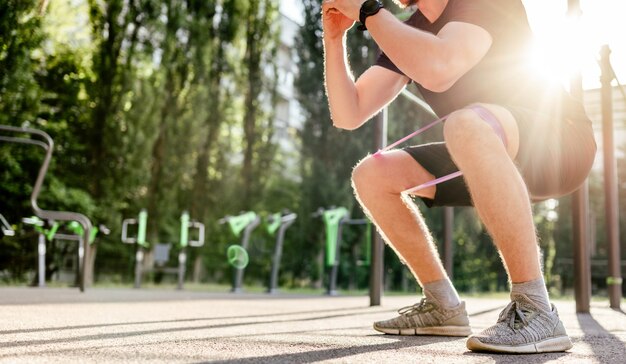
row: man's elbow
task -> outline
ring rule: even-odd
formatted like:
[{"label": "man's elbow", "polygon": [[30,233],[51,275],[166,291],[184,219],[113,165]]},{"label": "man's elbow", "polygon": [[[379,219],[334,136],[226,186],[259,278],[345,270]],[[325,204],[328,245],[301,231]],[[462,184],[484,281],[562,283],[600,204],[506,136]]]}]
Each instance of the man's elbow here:
[{"label": "man's elbow", "polygon": [[451,72],[444,67],[438,67],[429,72],[428,76],[424,78],[422,82],[420,82],[421,86],[428,90],[433,92],[440,93],[444,92],[448,90],[454,85],[457,80],[451,76]]},{"label": "man's elbow", "polygon": [[333,116],[332,119],[333,126],[339,129],[348,130],[354,130],[358,128],[362,123],[357,117],[337,117]]}]

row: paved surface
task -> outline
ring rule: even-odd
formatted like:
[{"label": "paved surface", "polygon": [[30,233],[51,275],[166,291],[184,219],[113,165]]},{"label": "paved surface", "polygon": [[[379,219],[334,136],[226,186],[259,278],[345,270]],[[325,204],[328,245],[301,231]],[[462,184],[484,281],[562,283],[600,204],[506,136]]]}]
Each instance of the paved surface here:
[{"label": "paved surface", "polygon": [[[228,363],[303,363],[318,362],[363,363],[568,363],[572,362],[613,363],[626,363],[626,314],[608,308],[608,302],[594,302],[591,315],[575,315],[573,301],[555,301],[575,346],[567,353],[525,355],[519,356],[473,353],[466,350],[464,338],[418,337],[402,337],[378,334],[371,329],[371,322],[393,316],[397,308],[414,303],[416,298],[404,296],[383,298],[383,306],[369,307],[368,297],[336,297],[211,293],[118,289],[92,289],[82,294],[75,289],[0,288],[0,362],[21,363],[57,362],[61,363],[118,362],[179,363],[217,362]],[[501,300],[468,298],[467,305],[474,331],[490,326],[507,301]]]}]

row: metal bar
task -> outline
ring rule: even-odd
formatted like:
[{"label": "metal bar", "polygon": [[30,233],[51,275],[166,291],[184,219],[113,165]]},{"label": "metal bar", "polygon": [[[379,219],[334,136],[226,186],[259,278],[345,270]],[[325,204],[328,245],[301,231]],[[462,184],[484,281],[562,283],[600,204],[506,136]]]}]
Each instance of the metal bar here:
[{"label": "metal bar", "polygon": [[[261,222],[260,217],[256,216],[254,220],[249,224],[245,227],[243,236],[241,244],[242,248],[246,250],[248,249],[249,241],[252,232]],[[242,286],[243,282],[244,268],[235,269],[233,285],[231,292],[235,293],[239,293],[243,291]]]},{"label": "metal bar", "polygon": [[590,247],[590,236],[588,228],[589,224],[589,187],[587,179],[576,192],[572,194],[573,244],[574,274],[574,285],[576,308],[576,312],[581,313],[590,313],[591,286]]},{"label": "metal bar", "polygon": [[426,102],[415,95],[409,91],[406,88],[402,90],[400,94],[409,100],[415,103],[419,106],[424,110],[431,114],[433,115],[431,116],[437,117],[437,116],[433,109]]},{"label": "metal bar", "polygon": [[453,240],[453,231],[454,209],[453,207],[443,207],[444,215],[444,231],[443,235],[444,267],[446,272],[450,280],[453,280],[453,247],[454,249]]},{"label": "metal bar", "polygon": [[177,269],[178,279],[177,290],[182,290],[184,285],[184,281],[186,270],[186,263],[187,259],[186,248],[182,248],[182,249],[179,254],[178,259],[179,264]]},{"label": "metal bar", "polygon": [[343,220],[345,217],[338,224],[335,248],[335,259],[331,267],[329,278],[327,291],[327,295],[332,296],[338,295],[337,288],[337,281],[338,271],[340,263],[340,253],[342,240],[343,224]]},{"label": "metal bar", "polygon": [[41,147],[45,150],[47,151],[48,149],[48,145],[40,141],[31,139],[25,138],[12,137],[0,136],[0,141],[6,142],[10,142],[14,143],[21,144],[35,145]]},{"label": "metal bar", "polygon": [[142,281],[143,269],[144,250],[142,246],[138,245],[137,250],[135,256],[135,275],[134,288],[139,289],[141,286]]},{"label": "metal bar", "polygon": [[[380,234],[376,231],[376,227],[372,225],[374,238],[371,247],[371,256],[372,260],[370,266],[370,279],[369,286],[370,306],[377,306],[381,305],[381,298],[383,290],[384,254],[384,243]],[[376,117],[375,123],[376,127],[375,132],[375,148],[378,150],[384,148],[387,142],[387,121],[388,111],[385,107]]]},{"label": "metal bar", "polygon": [[626,92],[623,87],[616,74],[612,66],[609,61],[609,65],[611,68],[611,72],[613,76],[617,83],[617,87],[621,94],[623,99],[624,99],[624,102],[626,102]]},{"label": "metal bar", "polygon": [[278,231],[276,243],[273,256],[272,263],[269,286],[267,293],[273,294],[277,292],[278,286],[278,274],[279,272],[285,233],[288,227],[295,223],[297,216],[294,212],[290,214],[282,217],[281,220],[281,224]]},{"label": "metal bar", "polygon": [[[574,279],[575,289],[576,311],[582,313],[588,313],[590,309],[591,285],[590,262],[590,253],[589,249],[590,245],[589,222],[589,190],[588,183],[586,180],[579,189],[572,194],[572,207],[573,229],[574,251]],[[573,97],[581,102],[583,101],[583,96],[582,77],[579,71],[570,78],[570,92]],[[582,13],[579,0],[568,0],[568,17],[578,21]]]},{"label": "metal bar", "polygon": [[46,252],[46,243],[44,234],[39,233],[38,238],[38,287],[45,287],[45,270],[46,266],[45,262]]},{"label": "metal bar", "polygon": [[[28,134],[42,138],[43,142],[35,140],[26,142],[21,138],[9,138],[13,142],[25,144],[33,144],[42,147],[46,152],[43,164],[41,165],[31,196],[31,204],[35,214],[40,218],[44,220],[71,221],[76,221],[82,225],[83,229],[83,241],[88,243],[92,227],[91,221],[83,214],[72,212],[45,210],[40,208],[37,201],[51,158],[54,147],[54,143],[51,137],[46,133],[40,130],[23,127],[17,127],[0,125],[1,130],[17,133]],[[81,292],[85,291],[85,279],[86,273],[85,268],[89,260],[90,250],[89,244],[85,243],[82,258],[78,260],[79,270],[78,284]]]},{"label": "metal bar", "polygon": [[11,226],[1,213],[0,216],[0,226],[2,230],[3,235],[8,236],[13,236],[15,235],[15,231],[13,230]]},{"label": "metal bar", "polygon": [[608,248],[608,270],[607,285],[611,309],[619,309],[622,295],[622,282],[620,264],[620,241],[617,178],[613,126],[613,114],[612,83],[614,76],[610,61],[611,49],[605,44],[600,51],[602,117],[603,153],[604,174],[605,210],[606,236]]}]

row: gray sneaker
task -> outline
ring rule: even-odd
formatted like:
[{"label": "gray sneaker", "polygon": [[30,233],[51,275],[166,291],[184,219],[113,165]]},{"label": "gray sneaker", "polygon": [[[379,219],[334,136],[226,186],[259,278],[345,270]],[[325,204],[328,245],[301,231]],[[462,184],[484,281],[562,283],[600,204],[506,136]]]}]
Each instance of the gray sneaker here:
[{"label": "gray sneaker", "polygon": [[547,312],[534,303],[525,295],[516,293],[511,295],[512,302],[501,312],[497,323],[478,334],[472,335],[467,342],[467,348],[474,351],[484,351],[508,353],[526,353],[559,352],[566,351],[573,346],[558,315],[556,308],[553,304],[551,312]]},{"label": "gray sneaker", "polygon": [[470,328],[468,315],[465,309],[465,303],[461,302],[458,306],[451,308],[442,308],[435,300],[428,298],[423,298],[420,302],[412,306],[408,306],[398,310],[399,316],[390,320],[382,321],[374,323],[374,329],[387,334],[400,335],[426,335],[449,336],[467,336],[472,333]]}]

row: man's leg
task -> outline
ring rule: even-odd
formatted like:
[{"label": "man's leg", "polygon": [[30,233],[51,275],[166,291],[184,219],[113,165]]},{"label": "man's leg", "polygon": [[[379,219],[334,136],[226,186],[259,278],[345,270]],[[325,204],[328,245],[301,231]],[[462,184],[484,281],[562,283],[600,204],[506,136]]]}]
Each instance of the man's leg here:
[{"label": "man's leg", "polygon": [[[434,179],[434,177],[422,167],[406,152],[395,150],[376,157],[367,157],[355,167],[353,175],[353,185],[358,199],[368,216],[372,219],[387,242],[408,266],[415,277],[421,283],[428,301],[423,300],[420,304],[403,311],[399,317],[387,321],[375,323],[375,329],[387,333],[407,335],[429,335],[468,336],[471,332],[464,305],[460,301],[444,270],[431,235],[419,211],[411,199],[401,193],[408,188]],[[426,197],[431,198],[435,195],[435,187],[420,192]]]},{"label": "man's leg", "polygon": [[[435,179],[432,175],[422,167],[405,151],[394,150],[377,157],[368,157],[360,162],[353,171],[353,186],[358,200],[367,214],[377,226],[383,237],[406,264],[420,283],[425,284],[447,278],[439,258],[432,236],[425,223],[421,214],[412,202],[409,197],[401,194],[405,189]],[[423,191],[424,196],[430,198],[434,196],[435,186]]]},{"label": "man's leg", "polygon": [[508,352],[536,352],[563,351],[571,348],[571,343],[555,310],[550,306],[540,270],[538,249],[529,196],[524,182],[513,161],[519,147],[519,139],[516,121],[507,109],[493,105],[483,105],[497,118],[505,132],[509,143],[506,148],[490,126],[471,110],[461,110],[451,115],[444,127],[444,134],[448,149],[457,165],[463,173],[477,211],[498,247],[512,282],[511,304],[506,308],[497,324],[468,340],[468,349]]},{"label": "man's leg", "polygon": [[461,110],[451,115],[444,125],[444,135],[448,149],[458,167],[463,173],[478,214],[492,237],[502,256],[512,283],[520,283],[540,279],[542,275],[540,268],[537,239],[533,219],[529,195],[525,184],[513,161],[519,147],[519,139],[516,121],[509,111],[502,107],[494,105],[482,105],[497,118],[507,137],[508,144],[506,148],[490,125],[486,123],[472,110]]}]

